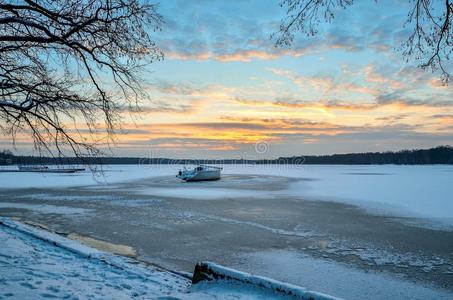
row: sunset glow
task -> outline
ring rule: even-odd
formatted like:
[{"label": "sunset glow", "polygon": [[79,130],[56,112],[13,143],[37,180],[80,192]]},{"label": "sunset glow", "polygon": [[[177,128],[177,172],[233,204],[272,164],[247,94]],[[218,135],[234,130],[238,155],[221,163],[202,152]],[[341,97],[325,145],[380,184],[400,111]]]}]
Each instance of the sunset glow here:
[{"label": "sunset glow", "polygon": [[[275,0],[247,2],[238,1],[163,1],[159,8],[166,21],[162,31],[156,35],[156,42],[166,55],[164,61],[150,64],[143,85],[151,98],[141,100],[141,113],[125,113],[125,122],[116,137],[115,155],[159,155],[175,157],[240,157],[253,151],[253,145],[261,140],[269,143],[268,157],[284,155],[329,153],[338,152],[395,150],[403,148],[429,147],[453,142],[453,87],[441,84],[438,74],[418,68],[415,62],[406,63],[396,48],[408,32],[403,26],[408,4],[403,1],[363,1],[346,10],[339,10],[333,23],[322,25],[316,37],[298,36],[290,49],[276,48],[270,37],[284,13]],[[26,140],[18,136],[16,146],[27,153]],[[7,145],[10,137],[2,137],[2,143]]]}]

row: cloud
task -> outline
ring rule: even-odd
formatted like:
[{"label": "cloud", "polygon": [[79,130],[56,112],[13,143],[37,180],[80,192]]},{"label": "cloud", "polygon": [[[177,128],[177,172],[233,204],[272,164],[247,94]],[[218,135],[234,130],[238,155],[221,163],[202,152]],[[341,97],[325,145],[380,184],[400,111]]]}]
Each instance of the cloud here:
[{"label": "cloud", "polygon": [[[277,145],[291,145],[296,141],[302,145],[310,145],[336,142],[341,143],[366,143],[377,141],[391,143],[398,141],[402,143],[410,143],[418,140],[428,143],[435,143],[443,141],[451,141],[452,136],[445,133],[430,133],[419,131],[419,125],[402,124],[378,125],[347,126],[323,122],[318,122],[302,119],[258,118],[244,118],[232,116],[223,116],[222,118],[226,122],[174,124],[153,124],[148,126],[148,131],[142,138],[126,140],[126,145],[135,145],[155,150],[178,151],[216,151],[220,153],[224,151],[228,152],[248,149],[258,141],[266,140],[273,147],[280,147]],[[252,135],[254,139],[243,139],[242,134]]]},{"label": "cloud", "polygon": [[148,140],[143,144],[152,149],[167,150],[186,151],[192,149],[198,150],[203,149],[209,151],[227,151],[236,150],[240,147],[229,142],[213,140],[209,139],[197,138],[160,138],[158,139],[154,139]]},{"label": "cloud", "polygon": [[151,92],[157,92],[166,97],[171,96],[183,96],[189,99],[224,98],[229,98],[231,94],[235,92],[238,88],[217,84],[205,84],[199,85],[188,82],[171,82],[164,80],[158,80],[147,87]]},{"label": "cloud", "polygon": [[287,101],[283,99],[279,99],[270,103],[273,105],[285,107],[298,108],[316,109],[331,110],[337,110],[360,111],[366,111],[376,109],[377,105],[373,103],[354,103],[350,102],[342,101],[331,100],[322,102],[296,101]]},{"label": "cloud", "polygon": [[432,98],[420,99],[415,99],[409,96],[405,95],[404,91],[400,90],[386,94],[378,95],[376,98],[376,103],[381,105],[398,104],[404,106],[414,106],[435,107],[453,107],[453,99],[438,99]]},{"label": "cloud", "polygon": [[186,104],[172,105],[166,102],[159,101],[159,105],[154,107],[148,106],[141,107],[133,112],[140,113],[190,113],[195,111],[196,107],[197,106],[193,103],[192,105]]},{"label": "cloud", "polygon": [[389,75],[385,76],[382,74],[377,72],[375,66],[370,64],[366,66],[363,70],[365,76],[365,80],[370,83],[373,83],[386,86],[395,89],[401,89],[407,86],[403,83],[399,81],[389,78]]},{"label": "cloud", "polygon": [[188,82],[172,82],[165,80],[158,80],[147,87],[150,90],[155,90],[163,94],[167,95],[190,96],[195,96],[193,97],[202,96],[212,93],[213,91],[218,89],[219,87],[215,85],[208,85],[196,86]]},{"label": "cloud", "polygon": [[[431,83],[432,78],[417,70],[410,68],[406,68],[409,72],[405,78],[407,82],[403,82],[394,79],[377,71],[374,65],[368,65],[358,72],[353,72],[346,68],[342,68],[342,74],[346,75],[336,77],[324,75],[300,75],[288,70],[273,68],[268,69],[274,74],[288,79],[297,86],[298,86],[302,93],[312,98],[316,99],[316,101],[305,101],[297,100],[291,97],[280,97],[275,99],[271,104],[291,107],[357,111],[362,110],[372,110],[377,109],[383,106],[396,105],[403,107],[453,107],[453,90],[441,89],[435,92],[425,87]],[[328,98],[332,95],[345,95],[344,98],[351,97],[354,93],[371,100],[365,101],[340,101]],[[259,104],[259,101],[253,100],[249,101],[242,99],[241,103]],[[363,81],[358,80],[363,74]],[[353,75],[354,81],[348,78]],[[399,70],[398,74],[403,72]]]},{"label": "cloud", "polygon": [[273,60],[279,58],[283,56],[287,56],[298,57],[310,53],[311,49],[298,49],[292,50],[278,49],[274,49],[270,47],[266,49],[237,49],[233,51],[221,52],[222,53],[211,52],[187,53],[183,51],[179,52],[174,52],[172,51],[166,52],[166,57],[171,59],[182,60],[194,60],[201,61],[214,60],[222,62],[249,62],[253,60]]},{"label": "cloud", "polygon": [[380,121],[384,121],[389,123],[393,123],[399,121],[400,121],[409,117],[410,117],[410,114],[397,114],[399,115],[394,115],[379,117],[375,118],[375,120]]},{"label": "cloud", "polygon": [[357,93],[362,94],[371,95],[375,95],[379,94],[379,90],[374,88],[369,87],[365,85],[357,84],[353,82],[339,82],[335,80],[333,76],[318,76],[320,75],[305,76],[297,74],[291,71],[280,69],[272,68],[268,70],[270,70],[273,74],[284,77],[290,80],[295,84],[302,90],[306,91],[307,89],[312,88],[320,94],[323,95],[341,92]]},{"label": "cloud", "polygon": [[251,3],[234,1],[219,5],[219,2],[206,2],[181,9],[183,3],[166,2],[161,8],[164,16],[168,21],[162,32],[156,38],[156,42],[164,51],[167,58],[177,60],[214,60],[224,62],[249,62],[255,60],[272,60],[285,56],[298,57],[303,55],[332,50],[339,50],[355,53],[365,50],[371,41],[363,36],[351,33],[349,29],[342,26],[335,27],[322,36],[308,37],[298,34],[290,49],[275,48],[275,41],[270,39],[270,34],[278,30],[279,22],[279,15],[284,13],[277,1],[270,1],[264,4],[260,0]]},{"label": "cloud", "polygon": [[[191,27],[176,28],[179,30],[190,30],[190,32],[173,32],[173,35],[183,35],[185,38],[168,38],[160,39],[158,43],[164,51],[166,57],[170,59],[179,60],[195,60],[199,61],[214,60],[224,62],[249,62],[255,60],[273,60],[284,56],[295,57],[324,52],[332,50],[341,50],[346,52],[355,53],[362,51],[368,48],[376,49],[378,51],[383,51],[389,48],[380,42],[373,41],[373,42],[358,36],[352,36],[345,32],[341,31],[332,32],[324,36],[308,37],[300,37],[296,39],[290,48],[275,47],[274,42],[268,38],[270,34],[276,30],[274,22],[260,22],[255,20],[246,24],[242,24],[239,31],[229,28],[233,33],[222,33],[204,27],[205,31],[204,38],[197,36],[191,39],[193,35],[193,31],[199,31]],[[266,33],[261,30],[254,31],[253,28],[265,28],[270,30]]]},{"label": "cloud", "polygon": [[334,111],[340,110],[353,112],[362,111],[371,111],[386,107],[394,106],[400,109],[414,107],[437,108],[446,108],[450,109],[453,108],[453,101],[416,100],[408,98],[404,98],[396,97],[399,95],[388,94],[386,95],[380,95],[377,97],[375,102],[356,102],[335,100],[319,101],[308,101],[283,98],[278,98],[272,101],[265,100],[245,99],[235,98],[236,102],[244,105],[257,106],[270,106],[317,110]]},{"label": "cloud", "polygon": [[254,118],[246,117],[222,116],[221,119],[232,122],[237,123],[256,126],[256,128],[261,128],[270,132],[302,132],[307,133],[348,131],[350,130],[355,131],[357,128],[353,126],[347,126],[330,123],[297,118]]},{"label": "cloud", "polygon": [[431,118],[440,119],[449,119],[453,120],[453,114],[438,114],[430,116]]},{"label": "cloud", "polygon": [[281,69],[272,68],[268,70],[270,70],[273,74],[284,77],[290,80],[302,89],[307,87],[311,87],[324,94],[334,89],[335,85],[332,77],[324,76],[304,76],[296,74],[290,71]]},{"label": "cloud", "polygon": [[188,102],[183,100],[181,101],[171,101],[165,100],[151,99],[143,104],[136,106],[127,107],[123,107],[119,110],[123,115],[130,114],[136,115],[144,114],[144,115],[152,113],[192,113],[196,111],[199,107],[199,101],[195,100]]},{"label": "cloud", "polygon": [[328,49],[339,49],[350,52],[358,52],[364,50],[367,41],[364,37],[356,36],[352,35],[348,30],[348,32],[341,30],[337,29],[332,31],[326,35],[325,43],[324,47]]}]

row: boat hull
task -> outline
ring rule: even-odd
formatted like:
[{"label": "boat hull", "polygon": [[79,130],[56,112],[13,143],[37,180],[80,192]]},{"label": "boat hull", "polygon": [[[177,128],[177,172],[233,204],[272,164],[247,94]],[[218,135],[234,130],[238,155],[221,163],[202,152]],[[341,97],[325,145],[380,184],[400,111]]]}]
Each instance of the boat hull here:
[{"label": "boat hull", "polygon": [[218,180],[221,178],[221,174],[220,170],[214,170],[210,171],[206,171],[200,172],[192,176],[183,176],[185,175],[177,176],[177,177],[181,179],[189,182],[198,181],[211,181]]}]

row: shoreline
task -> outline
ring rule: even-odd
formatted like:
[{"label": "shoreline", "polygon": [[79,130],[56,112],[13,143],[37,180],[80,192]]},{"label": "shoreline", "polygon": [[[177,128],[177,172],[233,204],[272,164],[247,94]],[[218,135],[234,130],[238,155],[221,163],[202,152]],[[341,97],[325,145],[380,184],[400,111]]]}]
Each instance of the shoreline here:
[{"label": "shoreline", "polygon": [[[341,299],[282,282],[245,273],[207,262],[196,264],[193,277],[149,265],[133,259],[88,247],[78,242],[51,231],[47,231],[40,226],[29,225],[0,216],[0,238],[5,244],[5,248],[0,249],[0,257],[14,257],[14,264],[9,264],[0,259],[0,266],[16,274],[11,279],[8,273],[0,275],[4,296],[15,299],[21,299],[33,295],[40,298],[77,296],[93,298],[93,293],[84,294],[84,289],[95,289],[95,297],[103,298],[108,294],[110,299],[122,299],[126,296],[135,298],[139,296],[146,298],[150,297],[154,298],[169,297],[177,299],[210,299],[214,297],[221,299],[300,299],[337,300]],[[75,291],[72,285],[73,277],[82,277],[82,281]],[[18,247],[30,247],[26,253],[18,252]],[[55,285],[55,276],[60,278]],[[38,276],[35,272],[46,272]],[[9,256],[1,252],[7,250]],[[46,292],[39,294],[44,288]],[[54,271],[46,270],[50,267]]]}]

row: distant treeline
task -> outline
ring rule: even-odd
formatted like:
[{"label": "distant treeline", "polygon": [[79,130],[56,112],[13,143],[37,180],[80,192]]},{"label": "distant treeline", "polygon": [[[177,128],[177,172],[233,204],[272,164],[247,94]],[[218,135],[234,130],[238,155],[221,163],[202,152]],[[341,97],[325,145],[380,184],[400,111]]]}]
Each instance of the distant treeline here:
[{"label": "distant treeline", "polygon": [[0,165],[25,164],[64,164],[68,165],[81,164],[187,164],[351,164],[387,164],[410,165],[437,164],[453,164],[453,147],[449,146],[441,146],[430,149],[410,150],[405,150],[394,152],[374,152],[326,155],[320,155],[281,157],[277,159],[249,160],[243,159],[203,159],[199,160],[187,159],[153,158],[127,157],[87,157],[82,159],[74,157],[55,158],[49,157],[21,156],[17,156],[7,150],[0,151]]},{"label": "distant treeline", "polygon": [[405,150],[393,152],[373,152],[361,153],[339,154],[316,156],[305,156],[305,163],[310,164],[397,164],[401,165],[436,164],[453,164],[453,147],[449,146],[440,146],[431,149],[409,150]]}]

